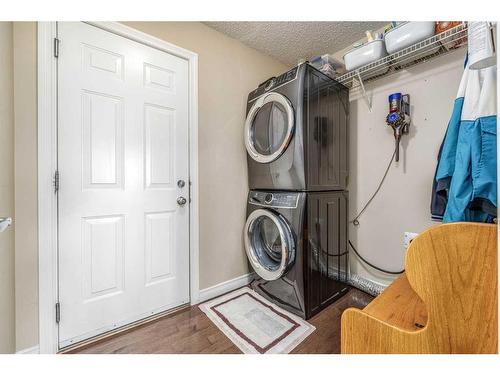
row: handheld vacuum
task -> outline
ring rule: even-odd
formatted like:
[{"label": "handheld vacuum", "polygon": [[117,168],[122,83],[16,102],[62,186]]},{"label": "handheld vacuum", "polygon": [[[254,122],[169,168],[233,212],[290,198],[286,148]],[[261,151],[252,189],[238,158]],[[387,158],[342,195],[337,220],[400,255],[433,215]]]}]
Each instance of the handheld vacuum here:
[{"label": "handheld vacuum", "polygon": [[403,95],[400,93],[394,93],[389,96],[389,113],[386,118],[387,125],[391,126],[393,130],[396,145],[395,154],[395,159],[397,163],[399,160],[399,147],[401,136],[408,133],[411,120],[410,119],[410,96],[407,94]]}]

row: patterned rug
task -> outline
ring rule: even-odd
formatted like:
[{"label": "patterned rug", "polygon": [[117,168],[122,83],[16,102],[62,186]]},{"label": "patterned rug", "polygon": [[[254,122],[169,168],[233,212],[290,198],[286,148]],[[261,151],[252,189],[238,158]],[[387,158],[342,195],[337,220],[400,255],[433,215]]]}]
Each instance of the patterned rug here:
[{"label": "patterned rug", "polygon": [[245,287],[209,301],[199,306],[200,308],[211,320],[243,353],[278,354],[288,353],[292,350],[314,331],[315,327],[304,320],[282,309],[263,298],[248,287]]}]

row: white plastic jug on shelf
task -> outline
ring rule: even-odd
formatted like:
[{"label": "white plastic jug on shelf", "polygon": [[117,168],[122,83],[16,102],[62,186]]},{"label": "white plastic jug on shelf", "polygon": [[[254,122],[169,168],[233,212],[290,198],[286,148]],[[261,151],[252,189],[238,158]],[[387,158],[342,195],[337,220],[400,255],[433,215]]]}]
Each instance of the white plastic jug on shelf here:
[{"label": "white plastic jug on shelf", "polygon": [[468,42],[469,46],[468,48],[469,68],[474,70],[487,68],[496,64],[496,55],[492,31],[492,25],[488,22],[469,22],[468,29]]},{"label": "white plastic jug on shelf", "polygon": [[12,218],[8,217],[0,217],[0,232],[3,232],[6,228],[12,224]]}]

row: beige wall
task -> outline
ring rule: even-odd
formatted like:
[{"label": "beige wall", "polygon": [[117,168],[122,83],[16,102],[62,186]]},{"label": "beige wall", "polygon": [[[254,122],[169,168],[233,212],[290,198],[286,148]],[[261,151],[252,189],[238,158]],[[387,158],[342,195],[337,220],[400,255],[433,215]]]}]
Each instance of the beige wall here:
[{"label": "beige wall", "polygon": [[[370,113],[364,100],[355,95],[351,96],[350,175],[350,218],[354,217],[376,189],[394,149],[393,130],[384,123],[388,108],[388,95],[394,92],[408,93],[411,97],[412,123],[409,135],[403,135],[400,162],[393,165],[379,194],[360,218],[360,227],[349,226],[350,237],[360,253],[377,266],[391,270],[401,270],[404,260],[403,235],[405,231],[420,232],[435,223],[430,220],[430,210],[431,186],[437,161],[437,154],[446,129],[461,76],[465,50],[459,50],[450,55],[440,57],[433,61],[414,67],[408,72],[399,73],[367,85],[367,90],[372,97],[373,109]],[[388,284],[393,278],[372,269],[359,262],[355,255],[351,252],[351,272],[382,284]]]},{"label": "beige wall", "polygon": [[[12,26],[12,22],[0,22],[0,217],[14,217],[14,133],[13,100],[12,92],[13,86]],[[15,344],[14,315],[15,311],[14,296],[14,228],[10,227],[4,232],[0,234],[0,353],[10,353],[14,351]]]},{"label": "beige wall", "polygon": [[200,289],[205,288],[236,277],[248,272],[242,241],[242,229],[245,221],[246,197],[248,191],[246,157],[243,139],[243,125],[245,117],[246,97],[258,84],[270,76],[286,71],[286,66],[200,23],[176,22],[132,22],[127,25],[195,52],[199,54],[199,154],[200,208]]},{"label": "beige wall", "polygon": [[[248,272],[242,241],[242,230],[245,219],[247,186],[246,154],[243,142],[243,127],[247,94],[266,78],[286,70],[286,66],[200,23],[188,22],[138,22],[126,24],[132,27],[198,53],[199,57],[199,167],[200,193],[200,289],[240,276]],[[34,346],[38,341],[37,245],[36,148],[36,23],[14,23],[15,101],[15,132],[16,154],[15,178],[16,186],[16,219],[17,223],[16,242],[16,349],[20,350]]]},{"label": "beige wall", "polygon": [[13,32],[14,54],[14,101],[15,123],[15,191],[16,231],[15,233],[16,251],[15,261],[16,331],[16,351],[36,346],[38,342],[38,265],[37,234],[37,111],[36,36],[36,23],[30,22],[15,22]]}]

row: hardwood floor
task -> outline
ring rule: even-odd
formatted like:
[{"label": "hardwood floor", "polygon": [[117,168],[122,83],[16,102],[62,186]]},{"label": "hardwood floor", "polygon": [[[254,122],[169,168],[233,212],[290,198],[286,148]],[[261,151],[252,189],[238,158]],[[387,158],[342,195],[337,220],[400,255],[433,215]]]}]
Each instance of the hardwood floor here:
[{"label": "hardwood floor", "polygon": [[[118,334],[73,350],[67,353],[76,354],[121,353],[125,354],[182,353],[241,353],[239,349],[215,326],[197,306],[191,306],[166,316]],[[363,308],[374,298],[369,295],[356,289],[352,288],[346,295],[308,321],[316,327],[315,331],[300,344],[292,353],[320,353],[331,354],[340,353],[340,320],[342,312],[349,307]]]}]

